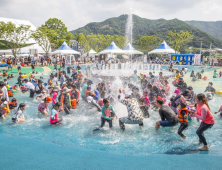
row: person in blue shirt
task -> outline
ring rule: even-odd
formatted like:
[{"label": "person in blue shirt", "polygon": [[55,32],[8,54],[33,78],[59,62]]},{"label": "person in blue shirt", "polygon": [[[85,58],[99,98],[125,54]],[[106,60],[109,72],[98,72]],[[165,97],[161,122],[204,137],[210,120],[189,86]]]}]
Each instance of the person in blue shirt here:
[{"label": "person in blue shirt", "polygon": [[114,115],[115,116],[117,120],[117,116],[113,109],[112,105],[110,105],[110,101],[106,98],[104,99],[103,100],[104,106],[102,108],[101,122],[101,126],[100,127],[93,130],[94,131],[92,132],[97,131],[103,128],[105,124],[106,120],[109,124],[109,127],[112,128],[112,120],[114,119]]}]

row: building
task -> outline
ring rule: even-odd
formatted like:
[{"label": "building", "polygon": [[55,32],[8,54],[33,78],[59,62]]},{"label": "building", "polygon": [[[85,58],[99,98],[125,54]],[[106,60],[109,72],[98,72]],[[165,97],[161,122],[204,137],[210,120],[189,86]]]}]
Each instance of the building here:
[{"label": "building", "polygon": [[[21,48],[20,54],[21,53],[25,54],[24,53],[28,54],[33,55],[37,53],[39,54],[43,54],[45,53],[43,49],[38,45],[34,39],[30,39],[27,43],[35,43],[35,44]],[[0,17],[0,22],[6,22],[4,23],[10,22],[14,23],[16,26],[25,25],[31,25],[30,30],[35,31],[36,29],[36,27],[29,21],[25,20],[21,20],[9,18],[6,18]],[[11,55],[12,53],[10,49],[6,50],[1,50],[0,48],[0,55]]]}]

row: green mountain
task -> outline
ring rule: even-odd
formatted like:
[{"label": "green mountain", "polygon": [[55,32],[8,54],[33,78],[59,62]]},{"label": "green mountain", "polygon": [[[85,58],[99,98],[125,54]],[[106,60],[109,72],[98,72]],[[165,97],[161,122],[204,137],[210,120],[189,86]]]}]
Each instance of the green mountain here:
[{"label": "green mountain", "polygon": [[[178,32],[182,30],[185,31],[191,31],[194,36],[192,40],[184,48],[190,47],[191,46],[195,48],[199,48],[202,41],[204,47],[208,49],[211,43],[215,46],[222,48],[222,41],[219,41],[221,40],[215,38],[209,34],[183,21],[176,19],[168,20],[162,19],[152,20],[144,18],[142,18],[136,15],[133,15],[133,21],[134,25],[133,30],[133,38],[134,40],[138,40],[141,36],[150,35],[155,35],[159,37],[163,40],[165,39],[167,42],[168,38],[167,35],[169,31],[173,31],[175,30]],[[75,30],[71,31],[72,34],[78,33],[91,34],[89,33],[98,34],[108,34],[113,35],[115,34],[124,36],[125,34],[125,28],[128,16],[129,15],[121,15],[121,16],[108,19],[102,22],[94,22],[90,23],[85,26]]]},{"label": "green mountain", "polygon": [[216,38],[222,41],[222,21],[214,21],[216,22],[212,21],[184,21],[190,25],[200,29],[201,30],[206,32]]}]

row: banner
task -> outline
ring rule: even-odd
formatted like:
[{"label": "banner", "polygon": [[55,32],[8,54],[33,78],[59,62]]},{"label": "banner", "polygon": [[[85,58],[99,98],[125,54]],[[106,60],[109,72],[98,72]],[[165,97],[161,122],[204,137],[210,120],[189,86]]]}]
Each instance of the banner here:
[{"label": "banner", "polygon": [[194,61],[194,65],[201,65],[201,55],[199,54],[195,54]]}]

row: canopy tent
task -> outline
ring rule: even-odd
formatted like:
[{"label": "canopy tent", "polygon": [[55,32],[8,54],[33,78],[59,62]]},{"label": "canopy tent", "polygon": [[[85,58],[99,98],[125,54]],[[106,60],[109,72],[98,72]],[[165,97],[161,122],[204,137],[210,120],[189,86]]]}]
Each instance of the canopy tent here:
[{"label": "canopy tent", "polygon": [[126,54],[126,52],[122,50],[118,47],[116,45],[113,41],[110,46],[104,50],[98,53],[101,54]]},{"label": "canopy tent", "polygon": [[128,44],[123,50],[128,54],[143,54],[143,53],[137,50],[133,47],[132,46],[129,42]]},{"label": "canopy tent", "polygon": [[92,49],[87,53],[92,54],[98,54]]},{"label": "canopy tent", "polygon": [[150,54],[155,53],[164,54],[175,53],[175,50],[174,50],[169,46],[168,45],[165,41],[165,39],[162,44],[157,48],[154,50],[150,52],[147,53]]},{"label": "canopy tent", "polygon": [[64,42],[56,51],[49,53],[53,55],[54,54],[58,54],[63,55],[68,54],[66,55],[71,54],[76,54],[80,55],[80,52],[74,50],[67,45],[65,41]]}]

